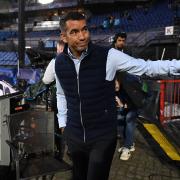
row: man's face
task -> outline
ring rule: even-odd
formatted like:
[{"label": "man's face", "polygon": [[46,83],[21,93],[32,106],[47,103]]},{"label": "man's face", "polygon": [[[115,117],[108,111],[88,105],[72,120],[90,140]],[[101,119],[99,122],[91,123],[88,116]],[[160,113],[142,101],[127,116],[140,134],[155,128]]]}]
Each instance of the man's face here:
[{"label": "man's face", "polygon": [[66,23],[66,31],[61,33],[62,40],[66,43],[68,43],[68,45],[72,52],[76,57],[80,57],[81,53],[85,50],[87,49],[90,38],[90,35],[87,27],[86,20],[68,20]]},{"label": "man's face", "polygon": [[126,38],[118,37],[115,44],[115,48],[120,50],[124,48],[126,40]]}]

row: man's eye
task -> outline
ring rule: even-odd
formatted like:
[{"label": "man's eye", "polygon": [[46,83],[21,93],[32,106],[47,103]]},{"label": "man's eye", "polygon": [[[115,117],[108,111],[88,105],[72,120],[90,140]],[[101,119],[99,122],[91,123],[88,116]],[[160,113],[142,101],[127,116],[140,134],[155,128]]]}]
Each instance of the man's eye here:
[{"label": "man's eye", "polygon": [[76,30],[74,30],[69,33],[71,34],[74,35],[72,34],[77,34],[78,31]]},{"label": "man's eye", "polygon": [[88,28],[86,27],[82,30],[87,31],[88,31]]}]

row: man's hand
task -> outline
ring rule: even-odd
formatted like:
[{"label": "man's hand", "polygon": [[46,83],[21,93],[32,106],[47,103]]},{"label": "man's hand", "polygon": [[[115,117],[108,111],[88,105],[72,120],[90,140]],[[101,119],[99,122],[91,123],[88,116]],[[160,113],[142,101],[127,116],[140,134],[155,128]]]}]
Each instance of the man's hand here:
[{"label": "man's hand", "polygon": [[115,96],[116,106],[119,107],[124,107],[124,105],[121,101],[117,96]]},{"label": "man's hand", "polygon": [[64,133],[64,127],[60,128],[61,135],[62,134]]}]

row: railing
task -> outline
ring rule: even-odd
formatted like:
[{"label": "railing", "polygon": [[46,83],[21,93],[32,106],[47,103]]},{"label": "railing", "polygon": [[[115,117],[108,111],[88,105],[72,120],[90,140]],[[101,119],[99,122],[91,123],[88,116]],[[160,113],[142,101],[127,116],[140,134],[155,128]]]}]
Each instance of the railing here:
[{"label": "railing", "polygon": [[177,121],[180,120],[180,80],[174,79],[175,80],[170,79],[172,80],[159,80],[158,82],[160,85],[160,110],[159,119],[162,125],[163,124],[173,121]]}]

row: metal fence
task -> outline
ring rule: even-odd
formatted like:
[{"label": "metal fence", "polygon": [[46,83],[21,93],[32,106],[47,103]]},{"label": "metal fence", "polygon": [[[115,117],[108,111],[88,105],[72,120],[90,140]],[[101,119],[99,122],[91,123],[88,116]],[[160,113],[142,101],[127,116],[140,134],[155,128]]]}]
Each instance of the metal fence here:
[{"label": "metal fence", "polygon": [[173,121],[180,121],[180,80],[174,79],[175,80],[170,79],[172,80],[159,80],[158,82],[160,86],[160,102],[159,100],[160,106],[159,119],[161,123],[162,124],[167,123]]}]

